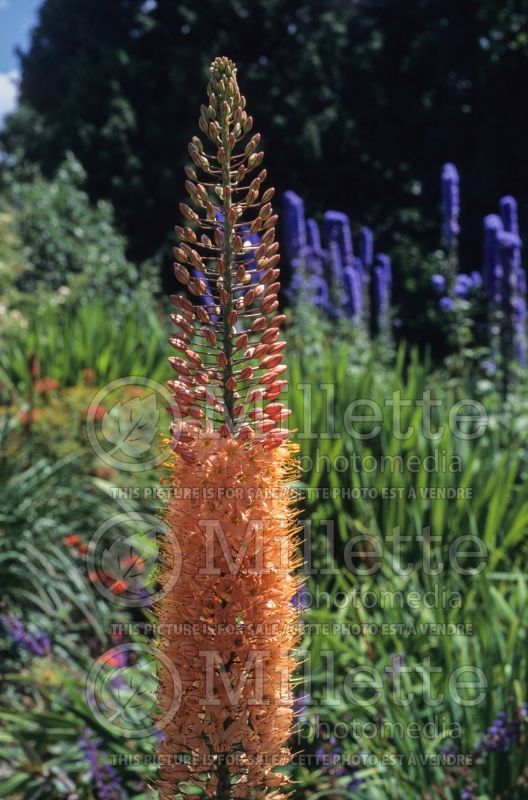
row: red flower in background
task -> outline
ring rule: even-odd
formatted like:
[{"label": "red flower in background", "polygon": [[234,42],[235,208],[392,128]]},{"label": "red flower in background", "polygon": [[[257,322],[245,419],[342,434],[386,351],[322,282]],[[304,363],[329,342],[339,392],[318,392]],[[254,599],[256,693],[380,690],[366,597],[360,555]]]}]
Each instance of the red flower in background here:
[{"label": "red flower in background", "polygon": [[17,418],[22,425],[27,428],[31,427],[32,424],[40,418],[41,414],[41,409],[33,409],[25,411],[21,411],[17,414]]},{"label": "red flower in background", "polygon": [[113,594],[121,594],[128,589],[128,585],[126,581],[120,580],[116,580],[108,583],[108,587]]},{"label": "red flower in background", "polygon": [[108,665],[118,667],[122,667],[126,665],[126,653],[122,652],[109,652],[101,655],[98,659],[98,661]]},{"label": "red flower in background", "polygon": [[84,415],[87,421],[100,421],[104,417],[106,412],[105,408],[101,404],[96,406],[90,406],[85,410]]},{"label": "red flower in background", "polygon": [[40,394],[45,395],[59,388],[60,384],[59,381],[54,378],[43,378],[35,381],[34,385],[34,389],[36,393]]}]

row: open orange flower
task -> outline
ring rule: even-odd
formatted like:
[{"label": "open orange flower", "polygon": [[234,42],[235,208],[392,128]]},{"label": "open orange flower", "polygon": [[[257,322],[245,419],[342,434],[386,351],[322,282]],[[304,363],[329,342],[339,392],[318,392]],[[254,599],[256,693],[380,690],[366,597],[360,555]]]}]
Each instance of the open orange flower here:
[{"label": "open orange flower", "polygon": [[[297,640],[298,614],[291,601],[298,590],[294,496],[290,487],[299,472],[284,423],[289,412],[278,399],[286,384],[279,327],[284,318],[278,312],[278,254],[271,203],[273,189],[263,189],[267,171],[259,169],[263,158],[257,133],[247,140],[252,124],[237,84],[235,64],[222,57],[212,63],[208,106],[201,106],[200,128],[209,140],[208,148],[195,136],[188,148],[193,164],[186,168],[186,186],[192,206],[179,206],[188,224],[176,229],[181,244],[175,248],[175,274],[196,300],[180,294],[172,298],[178,312],[171,316],[178,330],[170,342],[179,354],[169,360],[178,377],[169,383],[174,398],[172,436],[173,457],[167,465],[173,493],[165,511],[168,528],[165,565],[160,579],[168,588],[158,607],[160,630],[160,687],[158,700],[165,736],[158,749],[160,764],[159,798],[183,798],[190,787],[213,799],[274,797],[286,778],[275,770],[291,758],[287,746],[293,715],[290,677],[295,665],[292,649]],[[173,580],[174,552],[181,553],[179,579]],[[170,713],[175,698],[179,709]]]}]

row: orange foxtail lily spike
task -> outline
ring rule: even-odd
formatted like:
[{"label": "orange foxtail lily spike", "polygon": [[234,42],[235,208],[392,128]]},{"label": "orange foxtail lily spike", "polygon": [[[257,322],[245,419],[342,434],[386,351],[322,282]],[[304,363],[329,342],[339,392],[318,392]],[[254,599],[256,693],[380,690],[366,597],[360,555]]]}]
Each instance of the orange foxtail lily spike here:
[{"label": "orange foxtail lily spike", "polygon": [[[175,229],[180,243],[174,248],[176,276],[189,293],[174,296],[176,332],[170,341],[177,354],[169,360],[177,376],[169,384],[174,399],[169,480],[173,491],[164,511],[167,524],[166,557],[160,578],[169,588],[158,605],[160,658],[158,703],[163,735],[158,747],[160,800],[186,797],[191,787],[201,796],[220,800],[276,798],[287,779],[274,769],[289,762],[288,740],[293,718],[291,676],[296,663],[291,652],[297,640],[298,614],[291,600],[299,588],[296,514],[290,485],[299,474],[285,421],[289,412],[278,399],[286,384],[280,326],[284,317],[278,313],[279,257],[271,199],[275,190],[262,188],[266,178],[259,134],[248,135],[253,125],[237,85],[235,65],[225,57],[212,62],[207,106],[202,105],[199,126],[208,143],[194,136],[188,150],[193,163],[186,168],[186,187],[191,203],[179,206],[186,223]],[[178,580],[170,580],[174,564],[168,554],[181,552]]]}]

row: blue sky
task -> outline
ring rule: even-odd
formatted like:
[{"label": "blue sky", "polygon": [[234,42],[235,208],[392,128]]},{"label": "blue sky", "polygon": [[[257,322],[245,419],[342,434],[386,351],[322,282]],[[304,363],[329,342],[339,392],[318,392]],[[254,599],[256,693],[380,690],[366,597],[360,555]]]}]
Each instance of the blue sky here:
[{"label": "blue sky", "polygon": [[37,18],[37,11],[43,0],[0,0],[0,123],[5,114],[16,105],[16,81],[18,74],[18,65],[14,50],[17,46],[26,49],[29,43],[29,33]]}]

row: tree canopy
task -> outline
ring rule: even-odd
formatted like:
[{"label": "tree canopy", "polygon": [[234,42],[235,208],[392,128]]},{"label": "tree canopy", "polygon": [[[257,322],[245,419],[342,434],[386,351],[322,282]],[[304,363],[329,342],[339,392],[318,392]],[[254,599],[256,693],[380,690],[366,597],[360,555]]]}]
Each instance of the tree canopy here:
[{"label": "tree canopy", "polygon": [[479,250],[482,215],[494,209],[499,195],[509,193],[519,196],[522,221],[527,209],[528,162],[523,156],[528,133],[528,118],[521,113],[528,70],[528,0],[408,0],[212,0],[76,0],[44,0],[28,53],[21,54],[21,107],[8,119],[2,147],[52,173],[71,150],[88,173],[88,187],[92,197],[111,199],[135,257],[151,255],[177,220],[186,144],[196,130],[195,111],[201,103],[208,64],[220,53],[237,61],[241,85],[262,135],[270,175],[279,192],[291,187],[304,197],[311,212],[335,207],[347,211],[356,223],[369,223],[387,239],[414,226],[430,237],[438,236],[439,169],[444,160],[456,162],[462,175],[463,244],[474,261]]}]

